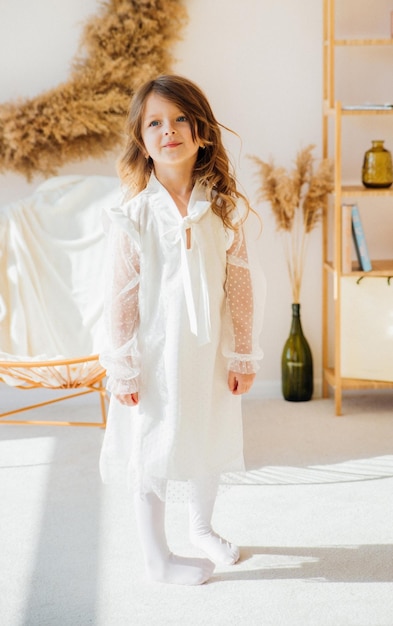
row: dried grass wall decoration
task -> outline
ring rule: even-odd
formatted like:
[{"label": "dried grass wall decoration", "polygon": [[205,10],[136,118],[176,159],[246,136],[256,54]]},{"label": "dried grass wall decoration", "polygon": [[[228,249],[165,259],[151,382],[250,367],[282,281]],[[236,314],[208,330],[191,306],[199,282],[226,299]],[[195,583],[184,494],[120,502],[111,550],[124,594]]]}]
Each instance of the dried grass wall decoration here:
[{"label": "dried grass wall decoration", "polygon": [[121,142],[125,118],[132,93],[139,84],[161,73],[169,72],[172,60],[171,47],[179,37],[187,18],[185,9],[180,0],[108,0],[102,3],[97,14],[87,21],[81,38],[80,49],[72,64],[69,80],[33,98],[0,105],[0,172],[10,170],[23,175],[29,180],[36,174],[47,176],[54,175],[61,166],[70,161],[80,161],[90,157],[99,158]]}]

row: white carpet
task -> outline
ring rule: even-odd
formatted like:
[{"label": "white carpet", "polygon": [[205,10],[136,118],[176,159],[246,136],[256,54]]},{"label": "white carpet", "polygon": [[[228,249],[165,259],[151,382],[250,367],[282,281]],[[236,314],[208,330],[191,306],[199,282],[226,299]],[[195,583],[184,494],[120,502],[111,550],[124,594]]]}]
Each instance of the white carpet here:
[{"label": "white carpet", "polygon": [[[246,626],[393,626],[393,395],[358,395],[345,399],[343,417],[334,417],[332,400],[317,400],[301,404],[251,399],[245,401],[245,450],[249,471],[243,475],[231,474],[226,482],[233,485],[218,498],[215,514],[216,529],[241,546],[241,561],[237,566],[217,568],[209,584],[193,588],[145,583],[131,504],[127,492],[102,486],[96,469],[103,432],[95,428],[0,426],[0,590],[0,626]],[[182,554],[196,554],[187,541],[186,507],[173,503],[168,510],[168,533],[172,549]],[[58,415],[61,420],[71,411],[77,418],[97,419],[98,399],[82,399],[35,411],[35,416]],[[0,387],[1,408],[14,402],[15,395]]]}]

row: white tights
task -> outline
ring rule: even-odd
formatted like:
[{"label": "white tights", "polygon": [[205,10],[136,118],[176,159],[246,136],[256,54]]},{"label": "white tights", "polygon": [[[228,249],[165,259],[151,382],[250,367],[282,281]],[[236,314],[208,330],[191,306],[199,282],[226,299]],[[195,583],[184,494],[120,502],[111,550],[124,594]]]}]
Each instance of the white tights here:
[{"label": "white tights", "polygon": [[218,483],[215,485],[215,489],[208,488],[203,481],[193,482],[193,497],[190,501],[189,508],[190,534],[190,541],[196,547],[204,551],[207,557],[216,564],[231,565],[235,564],[239,558],[239,548],[235,545],[225,540],[213,531],[211,524],[212,517]]},{"label": "white tights", "polygon": [[165,503],[161,501],[155,493],[135,494],[135,506],[137,525],[145,562],[146,571],[149,578],[153,581],[187,585],[201,585],[209,579],[214,569],[214,564],[207,559],[195,559],[182,557],[172,554],[168,548],[165,531]]},{"label": "white tights", "polygon": [[205,583],[214,571],[215,563],[233,564],[239,559],[239,551],[237,547],[224,540],[213,531],[210,524],[215,498],[206,498],[203,483],[193,484],[193,497],[189,505],[190,525],[190,539],[193,545],[204,551],[209,559],[181,557],[170,552],[167,542],[165,530],[165,503],[161,501],[155,493],[135,494],[135,511],[138,530],[145,562],[146,571],[149,578],[154,581],[187,585],[197,585]]}]

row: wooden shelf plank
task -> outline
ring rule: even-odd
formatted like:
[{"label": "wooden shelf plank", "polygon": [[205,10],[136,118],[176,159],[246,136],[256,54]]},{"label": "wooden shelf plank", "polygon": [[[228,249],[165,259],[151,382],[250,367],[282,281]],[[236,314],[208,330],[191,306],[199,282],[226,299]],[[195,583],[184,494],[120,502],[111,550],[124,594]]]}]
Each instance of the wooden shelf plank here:
[{"label": "wooden shelf plank", "polygon": [[[352,378],[341,378],[341,383],[342,389],[346,390],[389,389],[393,389],[393,381],[384,381],[368,380]],[[327,368],[324,372],[326,379],[330,386],[335,387],[336,383],[335,372],[333,368]]]},{"label": "wooden shelf plank", "polygon": [[368,188],[362,185],[343,185],[341,189],[341,197],[368,196],[388,196],[393,195],[393,186],[388,188]]},{"label": "wooden shelf plank", "polygon": [[[351,277],[384,277],[386,278],[393,277],[393,259],[386,260],[373,260],[371,261],[373,269],[369,272],[365,272],[360,269],[358,263],[355,261],[353,261],[352,266],[352,272],[348,273],[340,273],[340,276]],[[335,271],[334,265],[332,261],[324,261],[324,268],[331,272]]]},{"label": "wooden shelf plank", "polygon": [[347,39],[343,39],[338,39],[334,40],[334,45],[337,46],[386,46],[393,45],[393,38],[369,38]]},{"label": "wooden shelf plank", "polygon": [[371,260],[372,270],[368,272],[364,272],[359,269],[356,269],[356,264],[353,268],[350,276],[364,276],[385,277],[389,277],[393,276],[393,259],[388,260]]},{"label": "wooden shelf plank", "polygon": [[362,109],[361,108],[357,109],[349,109],[351,108],[346,109],[343,107],[341,111],[342,116],[377,115],[393,115],[393,108],[373,108],[364,106],[366,107]]},{"label": "wooden shelf plank", "polygon": [[[391,108],[382,109],[378,108],[370,108],[369,107],[362,109],[349,109],[341,108],[341,116],[348,116],[383,115],[393,115],[393,109]],[[327,103],[324,108],[324,114],[330,116],[334,116],[336,112],[334,108],[329,107]]]}]

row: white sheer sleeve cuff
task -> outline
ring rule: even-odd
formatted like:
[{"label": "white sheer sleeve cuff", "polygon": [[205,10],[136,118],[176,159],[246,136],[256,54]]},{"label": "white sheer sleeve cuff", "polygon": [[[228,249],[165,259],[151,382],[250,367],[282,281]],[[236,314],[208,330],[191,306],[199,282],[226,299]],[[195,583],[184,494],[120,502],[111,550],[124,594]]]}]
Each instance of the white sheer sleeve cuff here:
[{"label": "white sheer sleeve cuff", "polygon": [[260,367],[257,361],[253,360],[243,360],[240,358],[238,359],[234,358],[229,361],[228,366],[228,370],[241,374],[254,374],[259,371]]}]

